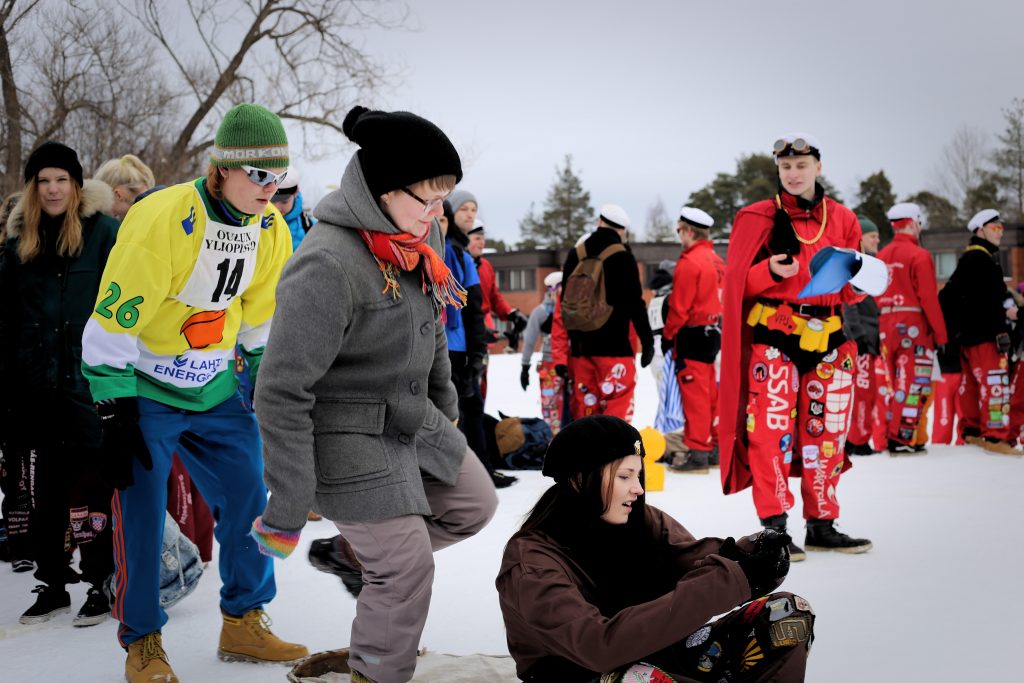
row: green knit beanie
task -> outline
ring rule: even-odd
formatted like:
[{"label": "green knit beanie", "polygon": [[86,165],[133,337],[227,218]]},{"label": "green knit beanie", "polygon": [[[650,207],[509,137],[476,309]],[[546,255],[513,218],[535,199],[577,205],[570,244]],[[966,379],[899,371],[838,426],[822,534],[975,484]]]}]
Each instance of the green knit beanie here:
[{"label": "green knit beanie", "polygon": [[238,167],[246,165],[262,168],[285,168],[289,166],[289,156],[287,136],[279,117],[259,104],[243,103],[232,108],[225,116],[216,134],[215,143],[209,158],[211,164],[220,167]]},{"label": "green knit beanie", "polygon": [[871,219],[861,213],[857,217],[861,227],[862,233],[863,234],[874,232],[879,232],[879,228]]}]

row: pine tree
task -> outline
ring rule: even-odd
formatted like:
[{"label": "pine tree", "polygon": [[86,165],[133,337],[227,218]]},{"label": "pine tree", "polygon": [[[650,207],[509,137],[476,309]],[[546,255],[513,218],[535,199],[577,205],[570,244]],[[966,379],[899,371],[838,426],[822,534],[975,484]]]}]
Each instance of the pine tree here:
[{"label": "pine tree", "polygon": [[922,191],[906,198],[906,201],[918,204],[926,215],[926,224],[931,228],[951,228],[958,225],[957,209],[950,200],[940,195],[927,191]]},{"label": "pine tree", "polygon": [[675,233],[674,226],[671,220],[660,196],[648,209],[645,230],[645,237],[648,242],[669,242],[675,239]]},{"label": "pine tree", "polygon": [[994,152],[993,159],[997,173],[996,182],[1004,192],[1012,214],[1009,218],[1019,221],[1024,221],[1024,99],[1015,98],[1008,109],[1003,110],[1006,123],[1006,130],[997,137],[1002,146]]},{"label": "pine tree", "polygon": [[887,212],[896,202],[896,197],[892,189],[892,185],[882,169],[861,181],[858,194],[859,202],[854,209],[855,213],[865,215],[873,221],[879,228],[882,245],[892,240],[893,233],[892,227],[887,218]]},{"label": "pine tree", "polygon": [[581,179],[572,169],[572,156],[567,154],[562,168],[556,167],[556,178],[548,193],[545,203],[545,209],[540,217],[536,216],[532,204],[530,211],[520,222],[520,229],[523,240],[520,244],[532,244],[549,248],[572,247],[594,219],[594,211],[590,204],[590,192],[583,190]]}]

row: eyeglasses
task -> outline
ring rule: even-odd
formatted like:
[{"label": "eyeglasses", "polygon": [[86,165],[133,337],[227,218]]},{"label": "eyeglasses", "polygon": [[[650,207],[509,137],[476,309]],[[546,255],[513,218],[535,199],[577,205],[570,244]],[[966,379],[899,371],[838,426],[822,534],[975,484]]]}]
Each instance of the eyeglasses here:
[{"label": "eyeglasses", "polygon": [[442,205],[443,202],[448,198],[447,195],[442,197],[429,200],[425,200],[413,192],[409,188],[403,187],[399,189],[423,205],[423,213],[427,214],[435,208]]},{"label": "eyeglasses", "polygon": [[242,164],[241,169],[246,173],[249,180],[260,187],[265,187],[273,182],[279,185],[283,182],[288,174],[288,169],[279,174],[275,174],[270,171],[253,167]]},{"label": "eyeglasses", "polygon": [[783,138],[776,140],[773,146],[773,150],[776,156],[780,155],[788,148],[797,154],[811,154],[812,145],[805,138],[796,138],[792,141],[788,141]]}]

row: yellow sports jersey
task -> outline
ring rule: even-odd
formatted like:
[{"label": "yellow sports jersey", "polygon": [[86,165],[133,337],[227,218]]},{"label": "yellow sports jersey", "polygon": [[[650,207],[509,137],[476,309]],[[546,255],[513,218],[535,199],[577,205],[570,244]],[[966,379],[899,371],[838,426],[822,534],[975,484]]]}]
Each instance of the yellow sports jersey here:
[{"label": "yellow sports jersey", "polygon": [[249,217],[241,226],[218,222],[201,179],[162,189],[132,207],[124,219],[104,271],[96,304],[83,335],[83,369],[95,401],[139,395],[182,409],[204,411],[226,400],[237,389],[233,359],[236,342],[257,363],[267,339],[275,302],[275,290],[283,265],[292,252],[290,231],[278,209],[269,203],[262,215]]}]

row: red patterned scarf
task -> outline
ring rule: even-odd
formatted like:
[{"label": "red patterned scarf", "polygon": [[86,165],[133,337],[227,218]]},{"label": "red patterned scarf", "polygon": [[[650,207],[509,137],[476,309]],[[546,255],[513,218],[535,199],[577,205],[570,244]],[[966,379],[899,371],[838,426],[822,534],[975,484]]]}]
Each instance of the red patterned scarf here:
[{"label": "red patterned scarf", "polygon": [[361,230],[359,232],[377,262],[385,280],[385,287],[381,293],[391,292],[394,298],[402,297],[396,271],[411,271],[422,264],[421,273],[424,294],[430,294],[441,309],[446,304],[460,308],[465,305],[467,298],[466,290],[460,285],[442,259],[426,242],[429,230],[419,237],[407,233],[387,234],[373,231]]}]

